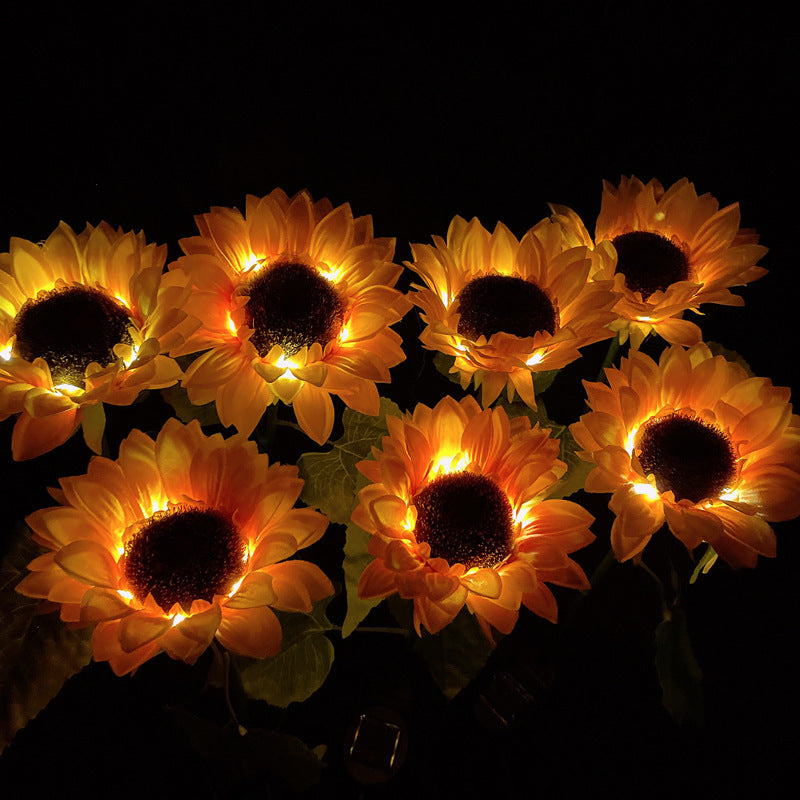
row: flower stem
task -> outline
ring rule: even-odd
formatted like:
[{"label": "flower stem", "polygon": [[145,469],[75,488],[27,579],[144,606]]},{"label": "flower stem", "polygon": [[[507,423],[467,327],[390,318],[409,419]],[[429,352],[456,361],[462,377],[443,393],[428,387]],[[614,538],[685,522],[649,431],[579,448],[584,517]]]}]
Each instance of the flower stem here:
[{"label": "flower stem", "polygon": [[602,381],[605,376],[605,372],[606,368],[610,367],[617,355],[620,348],[620,336],[618,332],[611,341],[607,352],[598,374],[596,381]]}]

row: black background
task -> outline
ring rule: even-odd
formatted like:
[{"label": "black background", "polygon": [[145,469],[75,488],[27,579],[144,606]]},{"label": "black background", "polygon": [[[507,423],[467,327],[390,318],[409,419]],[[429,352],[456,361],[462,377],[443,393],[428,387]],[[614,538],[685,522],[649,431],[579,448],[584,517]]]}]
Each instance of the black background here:
[{"label": "black background", "polygon": [[[579,5],[491,4],[470,12],[460,5],[418,13],[399,6],[347,12],[337,5],[131,4],[123,8],[32,5],[4,14],[0,55],[0,249],[12,235],[39,242],[63,219],[77,229],[100,220],[138,230],[179,256],[178,239],[195,233],[193,216],[215,205],[243,207],[244,195],[305,189],[373,216],[376,235],[397,237],[397,262],[409,258],[408,244],[444,234],[453,215],[476,216],[490,229],[499,218],[519,236],[547,213],[546,201],[573,206],[592,230],[602,183],[628,173],[668,185],[684,176],[724,204],[740,202],[743,226],[756,228],[770,251],[763,263],[771,274],[743,290],[745,309],[708,308],[700,321],[705,336],[741,353],[756,373],[796,388],[796,123],[797,38],[767,3],[736,11],[727,4],[605,4]],[[674,726],[661,709],[651,660],[655,602],[633,567],[581,612],[572,634],[560,638],[528,613],[489,666],[518,669],[554,660],[559,678],[519,730],[490,733],[472,713],[479,686],[445,709],[420,666],[391,643],[349,640],[339,645],[332,678],[312,701],[285,714],[280,724],[312,745],[328,743],[330,766],[319,796],[448,796],[448,787],[470,796],[573,796],[583,791],[674,797],[693,786],[736,794],[755,789],[776,797],[796,747],[792,726],[798,710],[793,653],[799,603],[794,581],[798,524],[777,524],[778,558],[741,573],[720,565],[689,593],[690,631],[705,678],[706,722],[702,728]],[[93,665],[23,733],[0,761],[6,776],[25,779],[34,797],[51,790],[97,797],[183,790],[209,797],[206,768],[163,717],[155,684],[154,672],[116,680],[105,665]],[[409,727],[409,756],[397,776],[383,788],[364,790],[345,774],[340,753],[347,725],[366,704],[398,707]],[[5,508],[13,520],[47,502],[41,487],[86,465],[81,442],[38,463],[4,466]],[[390,394],[404,406],[453,387],[436,379],[414,341],[420,329],[415,317],[403,325],[410,359],[394,371]],[[606,497],[582,497],[598,517],[598,546],[585,557],[589,568],[607,546]],[[576,419],[583,397],[574,389],[548,410],[562,423]],[[593,377],[602,354],[593,351],[572,377]],[[278,781],[246,796],[281,796]],[[322,558],[342,546],[337,531]]]}]

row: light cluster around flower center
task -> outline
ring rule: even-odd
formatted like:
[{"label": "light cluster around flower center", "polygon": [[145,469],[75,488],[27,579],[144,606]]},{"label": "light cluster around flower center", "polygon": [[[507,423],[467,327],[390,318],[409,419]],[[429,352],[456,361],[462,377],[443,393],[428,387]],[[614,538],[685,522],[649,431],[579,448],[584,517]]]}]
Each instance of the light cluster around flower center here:
[{"label": "light cluster around flower center", "polygon": [[345,306],[334,287],[313,268],[301,262],[284,261],[272,265],[262,272],[258,272],[247,288],[248,302],[246,308],[247,322],[254,331],[251,341],[260,356],[266,356],[275,345],[280,345],[287,356],[292,356],[304,347],[309,347],[316,342],[324,346],[338,335],[344,320]]},{"label": "light cluster around flower center", "polygon": [[639,460],[645,474],[654,474],[658,492],[673,491],[676,501],[685,499],[695,503],[707,498],[716,498],[727,486],[735,474],[735,457],[730,441],[719,429],[697,419],[680,414],[673,414],[668,416],[651,419],[640,430],[636,447],[639,452]]},{"label": "light cluster around flower center", "polygon": [[137,599],[143,602],[149,593],[166,612],[177,602],[188,611],[196,598],[211,601],[214,595],[226,593],[242,574],[247,555],[246,547],[236,527],[228,516],[218,510],[187,507],[178,507],[172,510],[155,514],[133,536],[126,545],[123,572]]},{"label": "light cluster around flower center", "polygon": [[435,479],[414,497],[417,516],[415,535],[417,542],[427,542],[431,548],[431,557],[443,557],[449,564],[462,563],[468,569],[475,567],[493,567],[501,563],[511,552],[513,540],[511,507],[505,493],[487,476],[465,472],[457,472],[443,475]]},{"label": "light cluster around flower center", "polygon": [[632,290],[641,292],[642,298],[646,299],[656,291],[666,291],[673,283],[688,280],[690,276],[688,260],[685,253],[669,239],[659,234],[645,231],[635,231],[619,235],[612,240],[618,256],[616,272],[624,274],[627,287]]},{"label": "light cluster around flower center", "polygon": [[520,337],[531,337],[541,330],[553,334],[556,326],[556,315],[552,304],[546,293],[534,283],[515,276],[488,275],[472,279],[458,294],[458,312],[461,316],[456,330],[460,335],[475,339],[482,335],[488,338],[500,331]]},{"label": "light cluster around flower center", "polygon": [[43,358],[49,366],[55,383],[67,383],[82,387],[86,368],[93,361],[104,367],[115,360],[114,346],[120,343],[132,344],[128,330],[131,320],[123,306],[99,290],[80,286],[52,290],[24,303],[15,320],[16,353],[31,363],[36,358]]}]

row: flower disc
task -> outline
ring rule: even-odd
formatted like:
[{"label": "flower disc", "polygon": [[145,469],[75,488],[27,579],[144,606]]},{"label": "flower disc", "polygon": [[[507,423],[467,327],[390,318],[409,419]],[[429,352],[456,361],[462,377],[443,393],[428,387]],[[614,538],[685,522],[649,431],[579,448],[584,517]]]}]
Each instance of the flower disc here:
[{"label": "flower disc", "polygon": [[414,499],[418,515],[414,533],[418,542],[427,542],[431,547],[431,556],[444,558],[449,564],[461,563],[468,567],[495,567],[510,554],[513,542],[512,510],[507,497],[490,477],[466,472],[456,472],[442,475],[427,485]]},{"label": "flower disc", "polygon": [[644,425],[638,441],[640,463],[646,474],[653,474],[659,492],[673,491],[677,502],[685,498],[695,504],[704,498],[716,498],[735,476],[735,458],[729,439],[716,427],[693,418],[677,414],[650,420]]},{"label": "flower disc", "polygon": [[188,610],[194,600],[201,599],[210,602],[215,594],[224,594],[241,574],[247,552],[246,547],[232,521],[226,514],[214,509],[180,508],[156,514],[127,543],[123,572],[137,599],[142,601],[151,593],[158,604],[167,612],[176,602]]},{"label": "flower disc", "polygon": [[103,292],[83,286],[72,286],[61,289],[55,289],[25,303],[18,314],[15,322],[16,348],[20,356],[31,362],[36,358],[43,358],[51,369],[55,382],[82,386],[86,367],[93,362],[105,366],[116,359],[113,348],[118,343],[132,344],[128,329],[131,320],[125,309]]},{"label": "flower disc", "polygon": [[460,315],[457,332],[472,339],[477,339],[482,335],[488,338],[500,331],[522,337],[531,337],[540,331],[555,332],[556,314],[550,299],[535,283],[513,276],[489,275],[476,278],[468,283],[458,296],[458,311]]},{"label": "flower disc", "polygon": [[323,346],[338,335],[344,318],[344,305],[333,286],[312,267],[300,262],[286,261],[272,265],[268,270],[258,273],[245,292],[249,295],[247,307],[247,322],[254,330],[251,340],[259,354],[264,358],[275,345],[280,345],[287,356],[292,356],[304,347],[309,347],[316,342]]},{"label": "flower disc", "polygon": [[644,300],[657,291],[666,291],[671,284],[690,279],[689,264],[685,253],[669,239],[659,234],[646,231],[635,231],[618,235],[612,240],[618,256],[617,266],[615,272],[624,274],[627,287],[634,291],[640,291]]}]

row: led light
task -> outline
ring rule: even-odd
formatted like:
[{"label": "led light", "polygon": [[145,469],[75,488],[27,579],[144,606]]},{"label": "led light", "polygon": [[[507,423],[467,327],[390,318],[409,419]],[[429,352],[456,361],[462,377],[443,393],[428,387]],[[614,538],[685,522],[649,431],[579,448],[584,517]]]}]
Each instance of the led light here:
[{"label": "led light", "polygon": [[237,335],[237,327],[229,313],[227,316],[227,321],[226,323],[229,330],[233,335]]},{"label": "led light", "polygon": [[129,591],[125,590],[117,590],[117,593],[123,598],[127,600],[132,600],[134,599],[134,595]]},{"label": "led light", "polygon": [[638,428],[632,431],[628,436],[625,446],[625,449],[628,454],[632,456],[634,451],[636,435],[638,432]]},{"label": "led light", "polygon": [[334,268],[336,269],[320,270],[319,273],[321,276],[330,282],[335,284],[339,280],[342,271],[341,268]]},{"label": "led light", "polygon": [[544,354],[542,351],[538,351],[532,355],[525,363],[529,366],[533,366],[541,362],[544,358]]},{"label": "led light", "polygon": [[243,272],[257,271],[263,267],[265,259],[259,258],[254,254],[251,253],[245,262]]},{"label": "led light", "polygon": [[180,613],[176,613],[172,618],[172,627],[176,626],[186,619],[186,616]]},{"label": "led light", "polygon": [[655,321],[653,317],[647,316],[638,316],[634,318],[636,319],[636,321],[651,323]]},{"label": "led light", "polygon": [[453,454],[439,456],[431,468],[431,474],[435,476],[463,471],[469,463],[470,459],[466,453],[455,453]]},{"label": "led light", "polygon": [[11,360],[12,354],[12,349],[11,345],[7,345],[4,349],[0,350],[0,359],[7,361]]},{"label": "led light", "polygon": [[639,483],[633,485],[633,490],[636,495],[645,495],[650,500],[655,500],[659,499],[659,494],[656,488],[648,483]]},{"label": "led light", "polygon": [[350,335],[350,328],[346,326],[341,329],[339,336],[340,341],[344,342],[348,339]]},{"label": "led light", "polygon": [[134,345],[131,349],[131,356],[127,359],[123,359],[123,362],[126,368],[130,367],[134,363],[138,357],[140,350],[138,346]]},{"label": "led light", "polygon": [[228,593],[228,597],[232,597],[239,589],[244,579],[243,577],[234,583],[231,589]]}]

